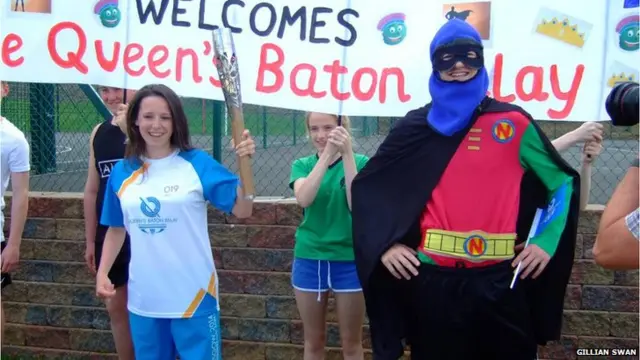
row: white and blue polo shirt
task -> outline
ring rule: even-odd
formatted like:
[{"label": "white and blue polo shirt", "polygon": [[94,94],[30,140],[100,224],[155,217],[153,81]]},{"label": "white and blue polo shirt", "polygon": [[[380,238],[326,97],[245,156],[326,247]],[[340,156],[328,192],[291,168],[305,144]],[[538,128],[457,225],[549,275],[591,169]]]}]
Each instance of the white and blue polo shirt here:
[{"label": "white and blue polo shirt", "polygon": [[128,310],[137,315],[158,318],[188,318],[196,316],[207,316],[219,310],[218,281],[208,233],[207,214],[207,202],[224,212],[230,213],[236,201],[239,178],[202,150],[195,149],[188,151],[176,151],[164,159],[143,159],[144,163],[127,159],[119,161],[113,168],[106,191],[101,222],[105,226],[126,228],[131,240],[131,256],[128,287]]}]

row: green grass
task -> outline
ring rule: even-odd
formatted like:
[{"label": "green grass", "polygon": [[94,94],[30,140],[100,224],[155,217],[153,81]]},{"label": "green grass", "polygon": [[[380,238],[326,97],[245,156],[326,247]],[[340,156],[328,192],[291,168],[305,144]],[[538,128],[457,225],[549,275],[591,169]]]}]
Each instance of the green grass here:
[{"label": "green grass", "polygon": [[[298,135],[304,134],[303,119],[301,115],[272,114],[255,107],[250,107],[245,113],[245,126],[255,136],[261,136],[265,134],[271,136],[284,136],[293,137],[294,131]],[[103,120],[89,100],[83,99],[74,101],[68,100],[61,100],[58,104],[56,113],[57,119],[57,132],[90,133],[94,126]],[[189,122],[189,130],[192,135],[206,134],[211,135],[213,131],[213,122],[212,107],[210,103],[203,111],[202,102],[198,99],[188,99],[183,102]],[[2,107],[1,114],[12,122],[23,131],[27,132],[31,130],[30,121],[30,100],[22,98],[10,98],[2,101]]]}]

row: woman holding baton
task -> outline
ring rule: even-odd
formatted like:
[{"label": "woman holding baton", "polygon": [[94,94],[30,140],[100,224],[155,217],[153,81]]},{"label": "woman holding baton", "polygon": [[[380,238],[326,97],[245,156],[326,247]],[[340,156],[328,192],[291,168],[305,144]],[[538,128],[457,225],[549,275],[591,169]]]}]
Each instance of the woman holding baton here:
[{"label": "woman holding baton", "polygon": [[[115,294],[112,284],[107,275],[124,241],[125,233],[129,232],[131,252],[128,305],[131,330],[136,359],[173,360],[178,354],[182,360],[221,359],[221,348],[218,282],[207,228],[207,202],[224,212],[242,218],[251,217],[253,202],[244,196],[238,177],[225,168],[206,153],[191,146],[187,119],[180,100],[172,90],[163,85],[148,85],[139,90],[131,101],[126,119],[128,139],[125,158],[115,165],[108,182],[101,219],[101,223],[108,227],[101,260],[97,275],[97,295],[109,298]],[[245,129],[242,141],[235,146],[238,157],[251,156],[255,151],[255,144]]]}]

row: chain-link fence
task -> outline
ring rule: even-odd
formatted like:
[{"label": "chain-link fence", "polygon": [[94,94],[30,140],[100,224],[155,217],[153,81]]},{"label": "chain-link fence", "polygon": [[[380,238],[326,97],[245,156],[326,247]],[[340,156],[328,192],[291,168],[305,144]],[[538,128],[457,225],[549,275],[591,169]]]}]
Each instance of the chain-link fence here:
[{"label": "chain-link fence", "polygon": [[[94,90],[87,86],[17,83],[10,83],[10,94],[2,100],[1,114],[27,134],[32,150],[32,170],[31,191],[80,192],[84,189],[89,150],[89,136],[93,127],[104,119],[100,109],[104,109],[96,98]],[[274,108],[245,105],[245,126],[250,130],[258,146],[253,162],[256,191],[260,196],[279,197],[289,197],[293,195],[287,185],[291,164],[295,158],[312,154],[313,150],[307,139],[303,112]],[[594,165],[592,175],[592,186],[590,203],[605,204],[631,162],[638,156],[638,128],[615,128],[606,123],[604,149]],[[236,170],[235,156],[231,147],[231,128],[222,102],[184,97],[183,101],[189,119],[190,131],[194,145],[206,150],[226,166]],[[352,122],[354,151],[370,155],[374,153],[396,119],[381,117],[353,117]],[[554,139],[580,126],[579,122],[555,122],[539,121],[549,138]],[[562,154],[568,162],[577,169],[582,165],[582,147],[577,145]]]}]

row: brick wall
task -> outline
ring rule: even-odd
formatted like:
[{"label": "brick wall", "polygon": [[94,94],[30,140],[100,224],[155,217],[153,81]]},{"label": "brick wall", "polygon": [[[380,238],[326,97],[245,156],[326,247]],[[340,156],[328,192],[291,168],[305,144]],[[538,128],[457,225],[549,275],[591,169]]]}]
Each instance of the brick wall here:
[{"label": "brick wall", "polygon": [[[14,283],[1,294],[8,323],[4,341],[3,354],[28,355],[42,355],[53,358],[109,358],[114,350],[106,311],[94,294],[93,280],[83,262],[84,238],[82,215],[82,200],[79,194],[34,194],[30,201],[29,219],[24,232],[20,269],[14,273]],[[302,211],[293,203],[256,203],[253,217],[245,221],[227,217],[215,211],[209,213],[210,232],[219,273],[223,318],[224,360],[302,359],[302,332],[290,284],[293,236]],[[600,211],[592,210],[582,215],[573,277],[567,294],[563,341],[542,349],[541,359],[575,359],[576,347],[638,346],[638,272],[614,272],[601,269],[592,262],[591,251]],[[341,359],[335,313],[331,311],[328,328],[328,359]],[[369,339],[365,335],[365,346],[369,346]],[[10,197],[6,207],[10,210]]]}]

